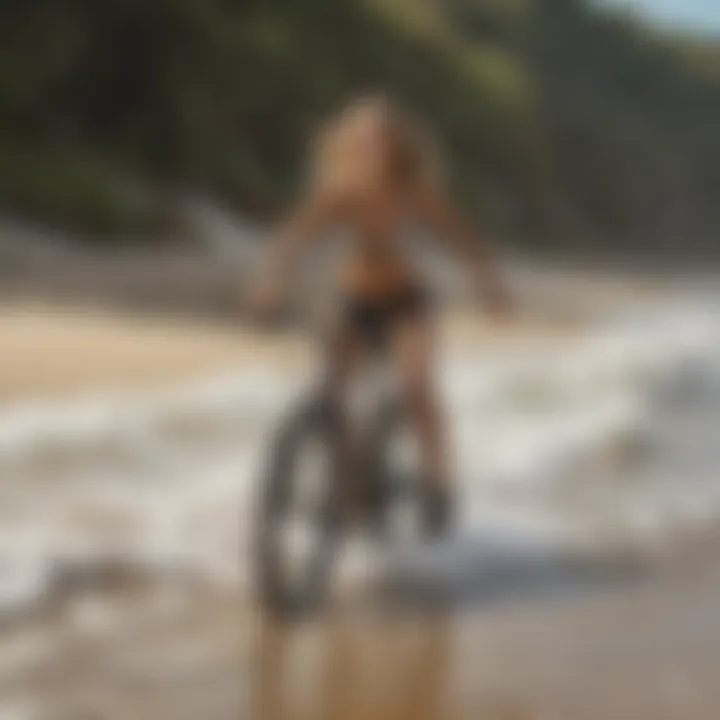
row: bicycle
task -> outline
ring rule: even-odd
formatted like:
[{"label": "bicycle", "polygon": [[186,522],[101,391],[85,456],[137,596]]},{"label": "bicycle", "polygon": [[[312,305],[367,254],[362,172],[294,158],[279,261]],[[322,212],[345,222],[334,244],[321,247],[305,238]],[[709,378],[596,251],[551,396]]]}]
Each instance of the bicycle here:
[{"label": "bicycle", "polygon": [[[331,594],[333,569],[340,548],[352,529],[370,530],[374,537],[383,541],[398,540],[419,533],[421,507],[421,484],[416,473],[407,468],[411,453],[407,437],[407,413],[387,371],[386,352],[375,352],[358,380],[361,400],[365,400],[365,408],[358,407],[358,394],[347,404],[337,397],[329,381],[324,381],[286,415],[272,440],[269,461],[263,478],[255,520],[254,545],[256,586],[261,604],[274,613],[285,617],[316,612]],[[305,463],[309,456],[313,461],[308,469]]]}]

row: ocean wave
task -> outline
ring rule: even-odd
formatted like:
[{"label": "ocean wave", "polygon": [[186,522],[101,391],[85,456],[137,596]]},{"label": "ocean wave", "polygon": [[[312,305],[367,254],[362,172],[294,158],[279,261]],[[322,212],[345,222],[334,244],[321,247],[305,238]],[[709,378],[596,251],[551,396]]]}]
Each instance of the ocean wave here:
[{"label": "ocean wave", "polygon": [[[463,527],[496,526],[565,537],[571,542],[595,538],[646,542],[720,516],[720,485],[714,439],[692,429],[720,418],[720,338],[715,301],[660,303],[595,326],[582,335],[488,356],[478,346],[443,357],[439,374],[448,412],[459,495],[463,495]],[[222,582],[236,582],[247,577],[247,530],[252,520],[252,496],[268,444],[268,433],[307,379],[258,367],[175,390],[95,397],[66,403],[9,408],[0,417],[0,607],[42,593],[71,571],[114,563],[199,572]],[[695,463],[690,479],[682,473],[691,458]]]}]

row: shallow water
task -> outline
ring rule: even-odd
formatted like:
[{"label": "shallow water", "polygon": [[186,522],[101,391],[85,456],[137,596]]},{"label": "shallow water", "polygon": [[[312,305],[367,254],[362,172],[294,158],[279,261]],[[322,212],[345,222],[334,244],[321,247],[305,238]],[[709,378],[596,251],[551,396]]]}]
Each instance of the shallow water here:
[{"label": "shallow water", "polygon": [[[699,292],[642,302],[620,317],[610,317],[572,336],[513,346],[497,353],[467,342],[441,359],[440,378],[449,420],[461,512],[458,542],[439,563],[447,577],[483,578],[499,548],[509,548],[510,558],[580,554],[614,557],[651,550],[717,519],[720,509],[720,453],[712,430],[720,418],[720,296]],[[248,581],[247,532],[252,517],[253,497],[274,425],[308,383],[307,376],[256,367],[174,391],[86,398],[69,404],[21,406],[5,409],[0,419],[0,608],[11,613],[42,598],[64,575],[115,565],[191,573],[224,587],[244,587]]]},{"label": "shallow water", "polygon": [[497,348],[468,343],[448,351],[439,370],[451,431],[460,509],[457,537],[438,547],[373,548],[352,542],[343,561],[345,582],[331,613],[317,621],[288,627],[269,621],[248,601],[247,529],[272,429],[311,378],[256,366],[177,390],[93,397],[71,403],[8,407],[0,417],[0,716],[14,720],[102,718],[301,720],[402,719],[592,720],[713,719],[720,704],[719,575],[671,582],[647,575],[645,562],[717,522],[720,511],[720,450],[715,436],[720,413],[720,296],[698,292],[645,302],[573,335]]}]

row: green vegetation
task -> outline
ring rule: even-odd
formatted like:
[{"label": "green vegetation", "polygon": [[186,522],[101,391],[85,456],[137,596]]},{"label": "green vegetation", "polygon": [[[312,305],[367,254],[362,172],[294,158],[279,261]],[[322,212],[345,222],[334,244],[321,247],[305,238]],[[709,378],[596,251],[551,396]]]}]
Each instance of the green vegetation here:
[{"label": "green vegetation", "polygon": [[537,248],[600,245],[606,248],[681,252],[716,249],[720,222],[720,44],[648,28],[627,15],[600,11],[587,0],[62,0],[5,0],[0,11],[0,209],[106,234],[148,227],[163,215],[152,205],[166,203],[169,194],[197,189],[223,198],[245,213],[262,216],[276,212],[297,185],[307,138],[324,118],[355,93],[386,88],[424,116],[437,130],[450,158],[453,177],[470,211],[495,230]]},{"label": "green vegetation", "polygon": [[27,147],[9,145],[0,149],[0,195],[4,205],[16,213],[31,217],[50,219],[56,223],[92,233],[92,237],[101,238],[123,232],[129,234],[140,228],[162,228],[164,224],[160,220],[159,209],[147,193],[131,192],[129,183],[123,181],[114,165],[105,166],[94,157],[87,157],[70,149]]}]

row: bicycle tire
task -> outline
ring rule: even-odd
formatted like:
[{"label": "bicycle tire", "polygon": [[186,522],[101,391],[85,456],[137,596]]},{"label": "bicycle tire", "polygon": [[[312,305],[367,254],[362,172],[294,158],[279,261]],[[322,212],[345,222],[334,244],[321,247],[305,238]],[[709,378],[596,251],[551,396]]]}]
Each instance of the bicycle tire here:
[{"label": "bicycle tire", "polygon": [[[257,591],[262,605],[275,614],[287,617],[315,612],[323,605],[329,593],[333,566],[342,531],[343,515],[341,432],[337,414],[321,392],[299,405],[284,421],[272,442],[268,466],[265,472],[259,498],[259,507],[256,516],[255,547],[255,571]],[[307,444],[319,442],[327,456],[326,475],[318,514],[312,521],[318,534],[318,543],[300,580],[290,581],[287,570],[287,558],[283,557],[280,537],[291,510],[290,506],[299,481],[297,474],[301,454]]]}]

